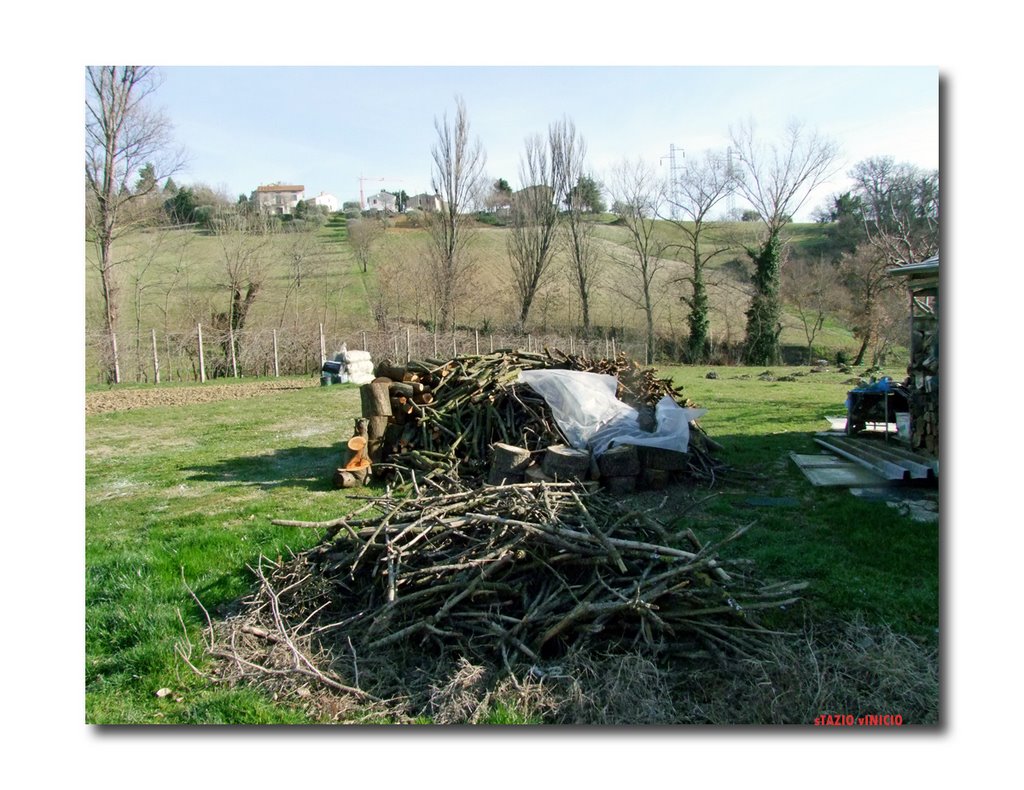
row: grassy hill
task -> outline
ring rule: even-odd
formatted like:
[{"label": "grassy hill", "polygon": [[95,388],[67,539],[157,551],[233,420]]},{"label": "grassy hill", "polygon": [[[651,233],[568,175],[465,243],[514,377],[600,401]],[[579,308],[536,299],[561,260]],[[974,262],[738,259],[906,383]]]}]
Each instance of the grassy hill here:
[{"label": "grassy hill", "polygon": [[[314,342],[320,323],[332,344],[356,333],[376,331],[375,308],[385,305],[391,331],[401,322],[430,326],[429,279],[424,272],[428,237],[425,229],[409,226],[401,216],[385,234],[366,273],[361,270],[352,254],[343,217],[336,217],[314,233],[278,232],[260,252],[263,281],[246,322],[247,331],[301,338],[305,348]],[[229,310],[227,265],[236,253],[222,239],[193,228],[139,232],[122,240],[116,249],[122,290],[119,348],[134,350],[141,360],[148,352],[152,329],[162,338],[188,335],[198,323],[209,325],[214,314]],[[730,251],[713,259],[708,267],[712,337],[717,344],[736,344],[743,338],[750,263],[743,246],[755,244],[758,227],[753,223],[721,223],[710,236],[710,241],[727,243]],[[504,331],[515,314],[506,247],[507,229],[481,224],[476,228],[472,248],[479,272],[456,317],[460,326],[485,332]],[[631,285],[627,272],[612,262],[612,254],[625,243],[625,229],[616,225],[611,215],[602,216],[596,230],[606,264],[592,311],[593,323],[621,339],[639,336],[644,314],[630,301]],[[579,330],[579,305],[559,255],[558,270],[536,302],[528,331],[566,336]],[[657,282],[657,323],[663,339],[679,342],[686,336],[686,307],[681,300],[687,265],[669,259]],[[90,374],[97,369],[102,344],[102,304],[93,246],[86,244],[86,316]],[[815,344],[823,354],[856,347],[849,329],[830,321]],[[793,251],[813,253],[823,240],[822,225],[796,224],[788,228]],[[786,311],[781,343],[801,348],[807,344],[797,316]],[[659,224],[658,233],[668,242],[678,241],[683,234],[668,222]]]}]

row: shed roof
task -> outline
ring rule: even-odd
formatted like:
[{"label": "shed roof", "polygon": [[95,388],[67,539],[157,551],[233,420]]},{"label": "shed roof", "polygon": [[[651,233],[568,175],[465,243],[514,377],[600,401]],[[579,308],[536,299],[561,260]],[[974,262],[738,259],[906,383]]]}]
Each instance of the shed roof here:
[{"label": "shed roof", "polygon": [[916,293],[927,290],[937,293],[939,286],[939,255],[937,254],[921,262],[894,267],[888,270],[888,275],[907,277],[907,287]]}]

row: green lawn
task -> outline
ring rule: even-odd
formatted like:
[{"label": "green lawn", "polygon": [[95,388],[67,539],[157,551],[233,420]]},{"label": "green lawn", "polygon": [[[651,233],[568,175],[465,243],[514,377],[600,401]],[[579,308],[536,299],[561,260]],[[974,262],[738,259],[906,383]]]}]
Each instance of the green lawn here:
[{"label": "green lawn", "polygon": [[[220,688],[196,676],[174,653],[186,632],[199,658],[204,615],[188,593],[187,583],[215,618],[250,588],[249,566],[262,554],[274,558],[311,546],[319,537],[314,532],[270,525],[272,517],[313,520],[335,517],[357,502],[330,485],[360,404],[356,387],[336,386],[278,391],[255,398],[97,414],[86,418],[86,721],[93,723],[285,723],[310,721],[303,710],[275,702],[253,690]],[[825,414],[841,414],[848,376],[835,373],[807,374],[789,382],[761,382],[758,369],[720,368],[718,380],[705,379],[706,368],[666,369],[708,413],[701,423],[725,448],[724,459],[738,472],[709,489],[694,487],[693,498],[718,495],[682,519],[664,511],[661,519],[693,528],[702,539],[722,537],[739,524],[753,524],[747,535],[727,546],[724,557],[750,558],[763,578],[809,580],[805,612],[817,623],[861,617],[933,646],[938,627],[938,526],[908,520],[882,503],[860,501],[845,490],[813,489],[789,460],[789,451],[817,452],[809,434],[825,427]],[[799,504],[768,507],[751,502],[752,497],[793,497]],[[807,371],[803,369],[776,369],[776,375]]]}]

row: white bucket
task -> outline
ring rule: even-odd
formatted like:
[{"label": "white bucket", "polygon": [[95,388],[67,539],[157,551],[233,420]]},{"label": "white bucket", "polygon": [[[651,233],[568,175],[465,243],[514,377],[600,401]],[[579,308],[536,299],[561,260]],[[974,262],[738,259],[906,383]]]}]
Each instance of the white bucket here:
[{"label": "white bucket", "polygon": [[911,437],[910,414],[905,412],[897,412],[895,415],[896,419],[897,433],[898,436],[901,440],[909,442]]}]

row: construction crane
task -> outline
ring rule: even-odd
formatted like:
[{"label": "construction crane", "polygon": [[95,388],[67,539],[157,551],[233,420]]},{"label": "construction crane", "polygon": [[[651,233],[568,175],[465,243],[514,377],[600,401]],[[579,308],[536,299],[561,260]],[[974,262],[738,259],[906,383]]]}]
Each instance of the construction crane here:
[{"label": "construction crane", "polygon": [[384,177],[365,177],[361,175],[359,178],[360,196],[360,210],[366,209],[366,203],[364,193],[364,182],[369,181],[375,181],[382,182],[386,181],[401,182],[403,179],[391,179]]}]

